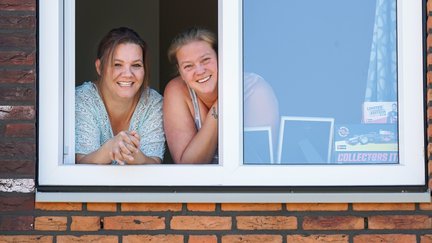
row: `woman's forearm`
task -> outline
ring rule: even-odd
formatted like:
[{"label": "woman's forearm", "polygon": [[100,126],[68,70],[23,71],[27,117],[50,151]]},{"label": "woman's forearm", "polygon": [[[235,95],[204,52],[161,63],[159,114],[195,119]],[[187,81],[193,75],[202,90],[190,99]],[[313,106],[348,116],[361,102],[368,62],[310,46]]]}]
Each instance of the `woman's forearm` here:
[{"label": "woman's forearm", "polygon": [[126,159],[126,164],[134,165],[147,164],[159,164],[161,163],[161,159],[159,157],[147,156],[140,150],[137,151],[139,152],[134,153],[133,156],[130,156],[134,159]]},{"label": "woman's forearm", "polygon": [[180,160],[175,163],[180,163],[191,164],[189,163],[198,164],[203,164],[211,162],[215,154],[218,143],[218,125],[217,118],[210,114],[211,110],[207,116],[207,117],[200,130],[196,134],[186,147],[180,158]]},{"label": "woman's forearm", "polygon": [[112,161],[107,146],[105,146],[105,144],[102,146],[97,150],[88,154],[76,154],[76,163],[79,164],[111,164]]}]

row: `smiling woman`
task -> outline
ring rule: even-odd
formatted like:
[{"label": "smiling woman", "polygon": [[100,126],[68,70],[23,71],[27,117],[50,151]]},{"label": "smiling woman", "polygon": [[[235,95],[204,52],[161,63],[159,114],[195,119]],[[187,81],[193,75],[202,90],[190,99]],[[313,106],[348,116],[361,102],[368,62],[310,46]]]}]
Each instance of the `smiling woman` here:
[{"label": "smiling woman", "polygon": [[217,114],[218,96],[217,45],[215,35],[206,29],[198,28],[190,28],[179,34],[175,37],[168,51],[168,55],[171,62],[175,64],[178,68],[179,76],[170,81],[167,86],[164,93],[164,124],[169,148],[175,163],[205,164],[218,162],[217,148],[218,138],[218,118]]},{"label": "smiling woman", "polygon": [[162,97],[155,91],[148,87],[149,74],[147,60],[147,45],[136,32],[128,28],[122,27],[110,31],[102,40],[99,45],[95,64],[99,79],[94,82],[87,82],[76,88],[76,104],[75,145],[76,163],[101,164],[140,164],[161,163],[164,151],[164,135],[162,127]]}]

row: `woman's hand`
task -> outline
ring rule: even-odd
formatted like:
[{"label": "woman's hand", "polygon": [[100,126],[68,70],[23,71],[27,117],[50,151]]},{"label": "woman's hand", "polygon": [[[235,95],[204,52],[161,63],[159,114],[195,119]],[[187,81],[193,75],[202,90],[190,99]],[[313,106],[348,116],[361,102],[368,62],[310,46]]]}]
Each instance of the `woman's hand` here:
[{"label": "woman's hand", "polygon": [[155,164],[161,164],[161,159],[157,157],[149,156],[144,155],[142,151],[139,148],[140,141],[140,137],[137,132],[133,131],[122,131],[114,137],[106,142],[102,147],[95,151],[87,155],[76,154],[76,159],[77,163],[102,164],[110,164],[114,160],[118,162],[118,164],[122,165]]},{"label": "woman's hand", "polygon": [[139,151],[139,144],[140,138],[138,134],[134,131],[129,132],[127,131],[121,131],[114,137],[110,141],[111,148],[109,153],[111,160],[117,161],[120,165],[128,164],[132,164],[135,159],[136,155]]},{"label": "woman's hand", "polygon": [[140,138],[139,134],[135,130],[130,132],[120,132],[122,133],[116,140],[116,145],[110,153],[111,159],[117,161],[121,165],[129,165],[150,164],[161,164],[161,159],[157,157],[146,156],[139,148]]}]

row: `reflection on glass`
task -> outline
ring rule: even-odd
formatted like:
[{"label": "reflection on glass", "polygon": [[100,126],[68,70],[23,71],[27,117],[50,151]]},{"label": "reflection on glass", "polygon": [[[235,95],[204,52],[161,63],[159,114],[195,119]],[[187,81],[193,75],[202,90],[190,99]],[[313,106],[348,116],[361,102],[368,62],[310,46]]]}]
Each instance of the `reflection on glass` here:
[{"label": "reflection on glass", "polygon": [[279,112],[278,101],[272,88],[266,80],[259,75],[254,73],[244,73],[244,80],[244,139],[245,161],[256,164],[263,163],[273,163],[275,155],[274,145],[277,141],[277,136],[279,128]]},{"label": "reflection on glass", "polygon": [[331,152],[333,133],[334,119],[330,118],[302,117],[295,117],[283,116],[281,120],[281,126],[279,138],[280,138],[278,152],[278,162],[282,164],[291,164],[301,162],[310,164],[325,163],[329,163],[331,160]]},{"label": "reflection on glass", "polygon": [[[398,163],[397,108],[397,59],[396,26],[396,0],[341,0],[327,1],[273,0],[265,1],[243,0],[244,28],[243,44],[244,54],[244,164],[345,164]],[[266,85],[253,85],[257,82]]]},{"label": "reflection on glass", "polygon": [[244,153],[244,160],[248,163],[254,164],[269,163],[274,163],[273,148],[272,136],[271,127],[267,126],[257,127],[244,127],[244,142],[243,146],[246,153]]}]

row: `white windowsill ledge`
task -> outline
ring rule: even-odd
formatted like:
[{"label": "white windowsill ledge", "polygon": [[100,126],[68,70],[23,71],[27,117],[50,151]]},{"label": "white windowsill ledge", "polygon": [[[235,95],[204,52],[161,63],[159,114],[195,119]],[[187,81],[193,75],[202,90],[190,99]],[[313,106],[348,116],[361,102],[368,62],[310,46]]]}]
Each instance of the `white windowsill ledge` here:
[{"label": "white windowsill ledge", "polygon": [[81,192],[77,193],[71,192],[42,192],[36,191],[36,201],[39,202],[152,202],[150,203],[158,202],[162,203],[166,202],[189,203],[311,203],[309,202],[318,203],[389,203],[425,202],[426,203],[431,202],[431,194],[429,190],[424,192],[377,193],[200,193],[145,193],[111,192]]}]

